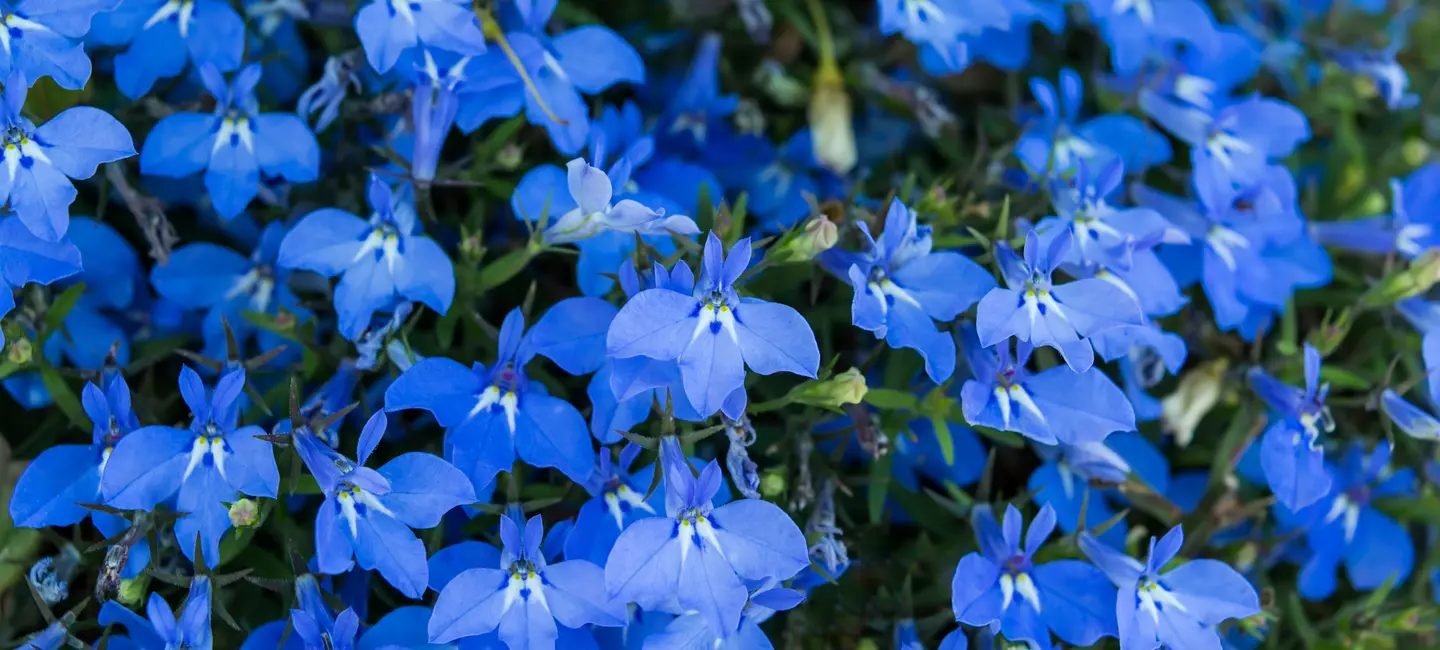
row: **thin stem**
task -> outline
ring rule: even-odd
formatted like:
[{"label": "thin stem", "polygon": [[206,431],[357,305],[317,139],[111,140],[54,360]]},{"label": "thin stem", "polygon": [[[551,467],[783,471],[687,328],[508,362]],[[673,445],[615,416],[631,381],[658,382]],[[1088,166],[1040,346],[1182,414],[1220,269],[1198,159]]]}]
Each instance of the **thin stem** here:
[{"label": "thin stem", "polygon": [[528,72],[511,46],[503,30],[495,20],[488,9],[481,6],[481,0],[472,0],[472,10],[481,23],[482,32],[487,39],[495,42],[501,49],[521,79],[530,95],[535,98],[540,109],[551,119],[559,125],[568,125],[569,121],[561,119],[555,115],[539,92]]}]

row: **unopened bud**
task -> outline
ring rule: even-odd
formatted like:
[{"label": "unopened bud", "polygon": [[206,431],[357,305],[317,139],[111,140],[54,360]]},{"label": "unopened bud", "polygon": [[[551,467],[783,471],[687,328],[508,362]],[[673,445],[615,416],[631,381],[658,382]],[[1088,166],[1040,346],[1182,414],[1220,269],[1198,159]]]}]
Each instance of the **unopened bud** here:
[{"label": "unopened bud", "polygon": [[142,573],[133,579],[121,580],[116,599],[126,606],[136,607],[142,604],[146,595],[149,579],[148,575]]},{"label": "unopened bud", "polygon": [[1382,307],[1423,294],[1440,281],[1440,249],[1431,249],[1413,261],[1407,268],[1400,269],[1383,278],[1361,297],[1361,304],[1367,307]]},{"label": "unopened bud", "polygon": [[1223,380],[1230,361],[1222,358],[1194,369],[1183,375],[1176,391],[1162,400],[1162,423],[1166,431],[1173,434],[1176,446],[1186,447],[1193,438],[1194,432],[1202,418],[1217,405],[1223,393]]},{"label": "unopened bud", "polygon": [[518,168],[523,161],[523,156],[524,150],[519,144],[512,142],[502,147],[496,155],[494,162],[499,169],[506,171],[512,171]]},{"label": "unopened bud", "polygon": [[796,389],[793,401],[800,403],[839,411],[843,405],[861,403],[868,390],[864,376],[855,367],[825,380],[811,380]]},{"label": "unopened bud", "polygon": [[1430,157],[1430,147],[1426,141],[1417,137],[1407,140],[1402,146],[1401,151],[1402,157],[1407,164],[1414,167],[1417,167],[1425,163]]},{"label": "unopened bud", "polygon": [[838,240],[838,227],[822,214],[811,219],[800,229],[790,231],[776,246],[768,256],[774,263],[800,263],[812,260],[821,253],[834,247]]},{"label": "unopened bud", "polygon": [[760,485],[760,493],[767,498],[773,499],[781,495],[785,492],[787,486],[787,482],[783,474],[778,471],[767,471],[762,475]]},{"label": "unopened bud", "polygon": [[229,511],[229,517],[232,525],[238,529],[253,527],[259,523],[259,507],[255,500],[243,498],[231,504]]},{"label": "unopened bud", "polygon": [[851,101],[845,89],[843,77],[835,67],[822,65],[815,77],[808,113],[811,131],[813,152],[817,163],[839,175],[848,174],[856,165],[858,156],[852,116]]},{"label": "unopened bud", "polygon": [[10,342],[7,351],[7,360],[16,365],[22,365],[30,362],[33,355],[33,347],[30,341],[25,338],[19,338]]}]

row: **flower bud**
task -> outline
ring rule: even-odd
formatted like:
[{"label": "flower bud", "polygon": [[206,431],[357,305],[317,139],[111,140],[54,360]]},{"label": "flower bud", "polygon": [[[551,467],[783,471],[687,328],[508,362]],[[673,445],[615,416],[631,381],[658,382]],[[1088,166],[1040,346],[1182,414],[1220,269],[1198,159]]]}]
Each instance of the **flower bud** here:
[{"label": "flower bud", "polygon": [[243,498],[229,505],[229,517],[232,525],[238,529],[253,527],[259,524],[259,507],[255,500]]},{"label": "flower bud", "polygon": [[7,351],[7,361],[16,365],[23,365],[30,362],[33,356],[33,347],[30,341],[25,338],[19,338],[11,341]]},{"label": "flower bud", "polygon": [[116,599],[121,603],[132,608],[140,606],[144,601],[147,591],[149,579],[148,575],[142,573],[135,578],[121,580]]},{"label": "flower bud", "polygon": [[1382,307],[1423,294],[1440,281],[1440,250],[1430,250],[1412,262],[1408,267],[1394,272],[1379,281],[1361,297],[1361,305],[1368,307]]},{"label": "flower bud", "polygon": [[505,171],[512,171],[518,168],[523,161],[523,148],[517,143],[511,142],[502,147],[497,154],[495,159],[495,163],[498,168]]},{"label": "flower bud", "polygon": [[760,493],[767,498],[773,499],[783,494],[787,486],[787,482],[783,474],[779,471],[772,471],[764,472],[761,478],[760,485]]},{"label": "flower bud", "polygon": [[840,175],[845,175],[855,167],[857,160],[857,151],[850,98],[846,92],[843,77],[833,65],[822,65],[816,75],[808,111],[814,156],[818,164]]},{"label": "flower bud", "polygon": [[821,253],[835,246],[838,240],[838,227],[822,214],[808,220],[802,229],[790,231],[776,246],[768,256],[774,263],[797,263],[808,262]]},{"label": "flower bud", "polygon": [[1220,359],[1194,369],[1183,376],[1176,391],[1162,400],[1162,423],[1165,430],[1173,435],[1177,446],[1185,448],[1193,438],[1195,429],[1206,414],[1216,406],[1223,393],[1223,379],[1229,365],[1228,359]]},{"label": "flower bud", "polygon": [[825,380],[811,380],[799,387],[793,395],[793,402],[835,410],[839,410],[845,404],[860,404],[868,390],[864,376],[855,367]]}]

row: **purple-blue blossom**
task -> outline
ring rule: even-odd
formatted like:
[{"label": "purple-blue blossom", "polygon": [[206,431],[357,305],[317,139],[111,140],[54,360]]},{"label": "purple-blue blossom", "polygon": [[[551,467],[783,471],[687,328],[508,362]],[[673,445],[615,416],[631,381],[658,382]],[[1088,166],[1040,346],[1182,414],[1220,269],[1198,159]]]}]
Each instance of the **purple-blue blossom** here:
[{"label": "purple-blue blossom", "polygon": [[262,74],[260,66],[252,64],[241,69],[228,86],[218,66],[206,64],[198,68],[206,89],[216,101],[213,113],[177,112],[162,118],[150,132],[141,151],[141,173],[181,179],[204,171],[204,184],[216,212],[226,219],[237,217],[259,193],[262,177],[280,178],[292,183],[311,182],[319,176],[320,149],[313,134],[303,119],[292,113],[261,113],[255,93]]},{"label": "purple-blue blossom", "polygon": [[210,65],[220,72],[230,72],[240,67],[245,47],[245,24],[241,16],[224,0],[123,0],[114,10],[97,13],[88,36],[97,43],[108,46],[128,46],[114,60],[115,84],[127,98],[137,99],[149,92],[159,80],[180,76],[191,63],[198,68]]},{"label": "purple-blue blossom", "polygon": [[359,9],[355,17],[355,31],[363,45],[367,61],[374,70],[385,74],[400,60],[401,56],[419,45],[450,51],[465,56],[476,56],[486,52],[486,43],[477,17],[468,3],[463,0],[374,0]]},{"label": "purple-blue blossom", "polygon": [[1321,354],[1307,342],[1303,351],[1304,389],[1289,386],[1259,368],[1253,368],[1248,375],[1251,387],[1270,409],[1275,417],[1262,435],[1260,442],[1261,461],[1266,480],[1280,504],[1293,511],[1298,511],[1321,499],[1331,490],[1332,480],[1325,467],[1322,435],[1334,433],[1335,423],[1325,402],[1329,391],[1329,383],[1320,383]]}]

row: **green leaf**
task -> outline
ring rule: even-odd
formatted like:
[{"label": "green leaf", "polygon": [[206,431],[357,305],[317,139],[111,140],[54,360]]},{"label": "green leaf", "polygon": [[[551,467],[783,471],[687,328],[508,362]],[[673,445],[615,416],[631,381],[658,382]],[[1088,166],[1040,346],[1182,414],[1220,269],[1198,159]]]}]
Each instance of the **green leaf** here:
[{"label": "green leaf", "polygon": [[484,265],[480,273],[478,292],[483,293],[503,284],[519,274],[537,254],[539,248],[528,245],[509,252],[494,261]]},{"label": "green leaf", "polygon": [[882,410],[906,411],[912,411],[918,408],[919,400],[912,392],[881,388],[869,388],[863,401]]},{"label": "green leaf", "polygon": [[46,364],[39,367],[43,384],[51,396],[55,404],[76,427],[86,432],[92,431],[92,423],[84,411],[78,398],[70,386],[53,367]]},{"label": "green leaf", "polygon": [[885,504],[891,482],[892,454],[885,454],[871,464],[868,491],[868,516],[871,524],[879,524],[882,518]]},{"label": "green leaf", "polygon": [[947,422],[943,417],[935,416],[931,416],[930,420],[946,466],[951,466],[954,462],[954,443]]},{"label": "green leaf", "polygon": [[73,309],[83,294],[85,289],[84,283],[77,283],[67,289],[54,300],[46,311],[42,321],[45,326],[37,341],[37,348],[45,342],[51,334],[59,332],[64,320]]}]

